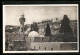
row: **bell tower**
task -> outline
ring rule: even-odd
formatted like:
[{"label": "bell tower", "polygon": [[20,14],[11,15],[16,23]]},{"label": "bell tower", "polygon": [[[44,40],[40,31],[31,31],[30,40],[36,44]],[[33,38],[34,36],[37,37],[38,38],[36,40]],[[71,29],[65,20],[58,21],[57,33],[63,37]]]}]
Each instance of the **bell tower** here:
[{"label": "bell tower", "polygon": [[24,34],[24,21],[25,23],[24,13],[22,11],[21,17],[19,19],[20,24],[20,28],[19,32]]}]

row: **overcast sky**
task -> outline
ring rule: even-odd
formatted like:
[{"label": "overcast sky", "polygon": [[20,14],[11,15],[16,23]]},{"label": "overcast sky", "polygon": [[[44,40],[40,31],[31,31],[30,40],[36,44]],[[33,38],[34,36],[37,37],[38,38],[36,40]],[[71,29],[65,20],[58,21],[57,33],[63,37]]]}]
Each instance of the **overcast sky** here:
[{"label": "overcast sky", "polygon": [[22,9],[24,13],[24,17],[26,18],[25,24],[30,24],[34,21],[38,21],[36,22],[43,20],[50,19],[59,18],[60,20],[64,18],[63,17],[65,14],[68,15],[69,19],[72,20],[76,20],[77,18],[77,7],[75,6],[5,6],[5,24],[8,25],[20,25],[19,20],[19,18],[22,16],[20,16],[22,13]]}]

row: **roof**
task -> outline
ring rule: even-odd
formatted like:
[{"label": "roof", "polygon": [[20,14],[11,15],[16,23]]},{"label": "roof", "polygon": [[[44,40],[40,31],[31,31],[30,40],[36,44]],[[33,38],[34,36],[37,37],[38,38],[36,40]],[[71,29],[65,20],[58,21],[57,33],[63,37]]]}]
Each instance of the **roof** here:
[{"label": "roof", "polygon": [[40,37],[39,33],[35,31],[31,31],[28,36],[29,37]]}]

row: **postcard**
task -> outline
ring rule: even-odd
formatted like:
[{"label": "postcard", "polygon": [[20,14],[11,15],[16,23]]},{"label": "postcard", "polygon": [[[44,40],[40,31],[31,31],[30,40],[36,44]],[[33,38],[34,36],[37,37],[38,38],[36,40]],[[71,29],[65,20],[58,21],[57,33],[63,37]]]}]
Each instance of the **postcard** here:
[{"label": "postcard", "polygon": [[3,5],[3,53],[51,53],[68,52],[79,52],[79,22],[78,18],[79,20],[78,13],[79,15],[78,10],[78,4],[27,4],[25,5]]}]

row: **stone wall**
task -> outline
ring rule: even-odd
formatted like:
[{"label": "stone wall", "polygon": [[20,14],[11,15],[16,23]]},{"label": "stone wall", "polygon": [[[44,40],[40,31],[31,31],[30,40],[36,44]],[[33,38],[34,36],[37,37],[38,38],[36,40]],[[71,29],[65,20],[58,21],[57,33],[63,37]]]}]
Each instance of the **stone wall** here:
[{"label": "stone wall", "polygon": [[48,42],[32,42],[31,44],[31,48],[34,49],[41,51],[45,51],[48,50],[46,51],[51,50],[60,50],[60,43]]},{"label": "stone wall", "polygon": [[51,40],[51,38],[49,37],[27,37],[25,38],[26,42],[50,42]]},{"label": "stone wall", "polygon": [[25,40],[27,42],[34,42],[34,38],[36,37],[26,37]]},{"label": "stone wall", "polygon": [[12,41],[17,40],[24,40],[24,36],[21,34],[12,34],[10,35],[9,36],[9,43],[12,43]]},{"label": "stone wall", "polygon": [[63,43],[61,44],[60,45],[60,50],[77,50],[77,43]]},{"label": "stone wall", "polygon": [[13,49],[13,50],[17,50],[21,48],[26,48],[27,51],[26,45],[26,41],[22,40],[20,41],[13,41],[14,44]]}]

